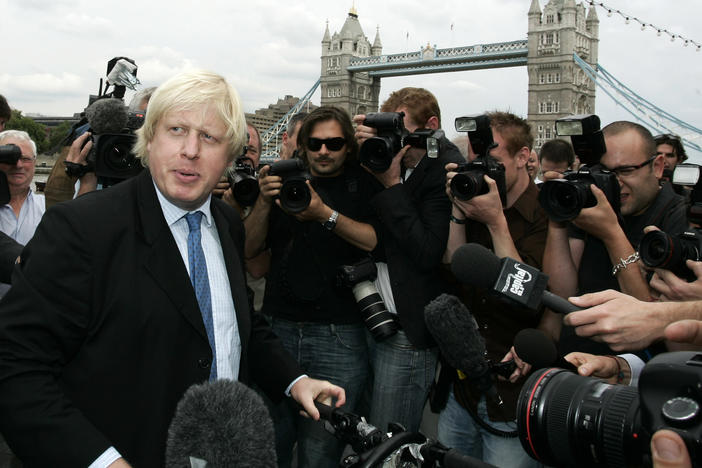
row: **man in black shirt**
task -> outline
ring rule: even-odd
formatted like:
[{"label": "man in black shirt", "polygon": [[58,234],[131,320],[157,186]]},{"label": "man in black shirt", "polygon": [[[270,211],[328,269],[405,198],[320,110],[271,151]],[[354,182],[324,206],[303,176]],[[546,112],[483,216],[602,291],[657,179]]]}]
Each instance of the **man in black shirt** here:
[{"label": "man in black shirt", "polygon": [[[271,248],[271,266],[268,276],[262,312],[271,317],[273,330],[309,376],[322,376],[333,382],[342,383],[347,392],[347,408],[353,411],[367,377],[368,359],[364,325],[351,289],[336,285],[336,274],[340,266],[356,263],[375,247],[377,242],[374,228],[368,222],[372,214],[369,203],[373,182],[369,175],[362,171],[356,162],[357,148],[350,119],[344,111],[329,106],[315,109],[304,121],[298,137],[302,151],[301,158],[307,163],[312,179],[306,183],[311,195],[309,206],[299,213],[285,213],[278,198],[283,181],[279,175],[270,175],[270,166],[260,170],[260,195],[245,223],[247,235],[245,253],[249,259],[266,248]],[[299,416],[299,410],[291,405],[275,407],[276,440],[279,466],[290,466],[293,443],[297,440],[298,467],[326,467],[339,465],[342,446],[319,424]]]}]

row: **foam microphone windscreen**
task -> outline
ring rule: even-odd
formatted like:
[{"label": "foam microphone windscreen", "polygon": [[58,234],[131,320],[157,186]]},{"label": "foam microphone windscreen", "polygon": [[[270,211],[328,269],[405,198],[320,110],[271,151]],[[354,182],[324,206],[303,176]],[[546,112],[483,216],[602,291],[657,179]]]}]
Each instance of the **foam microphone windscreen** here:
[{"label": "foam microphone windscreen", "polygon": [[275,438],[273,424],[266,406],[258,394],[240,382],[223,379],[190,387],[179,403],[169,429],[166,453],[166,467],[177,467],[205,466],[209,468],[257,467],[272,468],[276,467]]},{"label": "foam microphone windscreen", "polygon": [[521,330],[515,337],[514,342],[514,347],[517,354],[524,362],[531,364],[533,368],[537,369],[552,366],[557,361],[558,355],[556,347],[552,340],[547,337],[545,333],[540,330],[531,328]]},{"label": "foam microphone windscreen", "polygon": [[127,124],[128,118],[128,114],[127,109],[120,99],[112,98],[98,99],[86,109],[85,113],[89,123],[92,133],[96,135],[121,133]]},{"label": "foam microphone windscreen", "polygon": [[480,244],[472,243],[461,245],[454,253],[451,260],[451,270],[454,276],[462,283],[485,288],[492,288],[500,275],[501,265],[500,259],[492,252]]}]

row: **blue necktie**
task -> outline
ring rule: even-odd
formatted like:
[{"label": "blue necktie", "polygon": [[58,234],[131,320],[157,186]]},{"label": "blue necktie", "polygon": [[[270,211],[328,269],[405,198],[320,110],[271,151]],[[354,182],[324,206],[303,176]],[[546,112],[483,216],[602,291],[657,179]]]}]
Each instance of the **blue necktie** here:
[{"label": "blue necktie", "polygon": [[187,242],[188,246],[188,256],[190,271],[190,278],[194,288],[208,338],[212,351],[213,360],[209,380],[216,380],[217,376],[216,361],[216,352],[213,321],[210,288],[206,261],[201,243],[201,231],[200,229],[203,213],[199,211],[194,213],[190,213],[185,216],[189,229],[189,233]]}]

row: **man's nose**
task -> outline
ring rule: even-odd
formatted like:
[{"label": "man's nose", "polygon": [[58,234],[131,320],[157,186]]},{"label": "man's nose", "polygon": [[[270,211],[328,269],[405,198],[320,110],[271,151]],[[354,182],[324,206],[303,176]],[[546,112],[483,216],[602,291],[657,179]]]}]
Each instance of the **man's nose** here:
[{"label": "man's nose", "polygon": [[187,136],[184,138],[182,151],[183,155],[190,159],[198,158],[200,146],[200,140],[199,135],[195,132],[189,132]]}]

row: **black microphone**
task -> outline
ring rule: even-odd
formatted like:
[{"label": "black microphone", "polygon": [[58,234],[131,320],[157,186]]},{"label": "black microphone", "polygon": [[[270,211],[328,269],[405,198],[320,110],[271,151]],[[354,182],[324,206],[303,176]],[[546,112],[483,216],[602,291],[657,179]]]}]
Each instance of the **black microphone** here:
[{"label": "black microphone", "polygon": [[127,109],[120,99],[110,98],[104,98],[96,101],[85,110],[85,114],[89,124],[92,133],[97,135],[108,134],[119,134],[127,126],[128,118],[128,114]]},{"label": "black microphone", "polygon": [[480,244],[470,243],[458,248],[452,256],[451,265],[451,270],[456,278],[463,283],[492,290],[501,296],[529,309],[536,310],[543,305],[556,312],[565,314],[582,309],[569,302],[569,301],[546,290],[548,276],[537,269],[526,264],[507,257],[500,259],[489,250]]},{"label": "black microphone", "polygon": [[256,392],[240,382],[224,379],[191,386],[180,401],[168,432],[166,455],[166,467],[205,467],[209,468],[240,467],[258,467],[275,468],[277,464],[274,442],[275,438],[273,424],[263,400]]},{"label": "black microphone", "polygon": [[514,346],[516,354],[525,362],[531,365],[535,369],[551,367],[557,367],[569,370],[577,373],[577,367],[559,356],[554,342],[541,330],[530,328],[521,330],[515,337]]},{"label": "black microphone", "polygon": [[486,351],[484,338],[479,334],[478,325],[471,313],[457,297],[447,294],[442,294],[431,302],[425,308],[425,322],[430,333],[438,344],[442,354],[449,365],[463,372],[472,383],[480,390],[499,401],[499,397],[494,387],[490,366],[485,357]]}]

